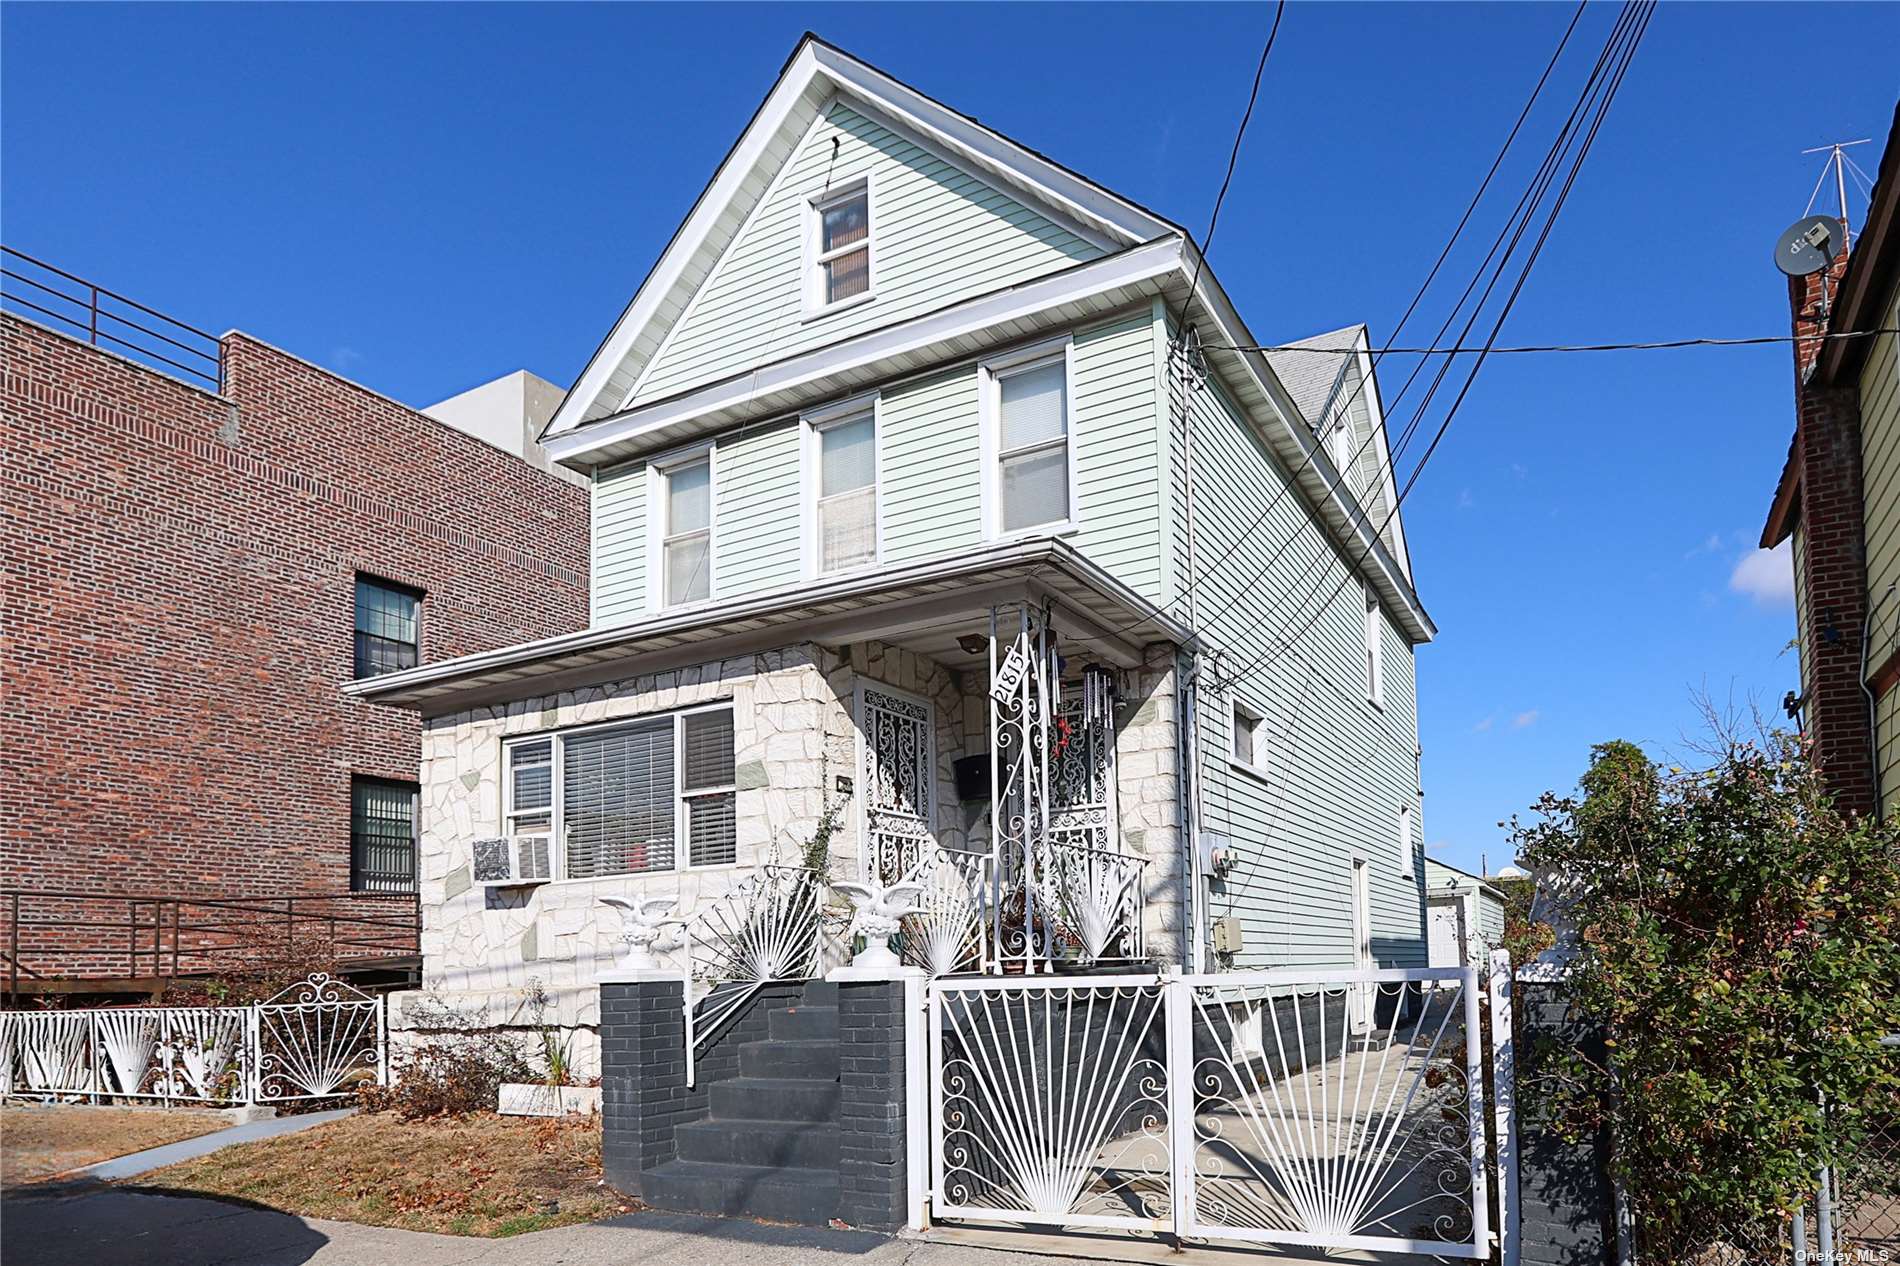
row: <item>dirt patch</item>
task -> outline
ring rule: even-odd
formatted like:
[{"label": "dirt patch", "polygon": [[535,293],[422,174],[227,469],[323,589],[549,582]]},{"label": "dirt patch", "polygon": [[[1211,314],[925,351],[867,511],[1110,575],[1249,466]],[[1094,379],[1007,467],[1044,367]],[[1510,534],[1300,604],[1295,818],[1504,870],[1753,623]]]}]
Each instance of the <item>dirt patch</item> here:
[{"label": "dirt patch", "polygon": [[180,1193],[241,1198],[300,1216],[467,1236],[507,1236],[612,1216],[631,1209],[631,1202],[601,1183],[599,1119],[543,1120],[504,1118],[490,1114],[408,1123],[389,1113],[356,1115],[295,1134],[234,1147],[145,1175],[126,1185]]},{"label": "dirt patch", "polygon": [[179,1108],[124,1108],[54,1105],[8,1105],[0,1109],[0,1185],[10,1186],[43,1179],[57,1173],[227,1128],[231,1123],[215,1113]]}]

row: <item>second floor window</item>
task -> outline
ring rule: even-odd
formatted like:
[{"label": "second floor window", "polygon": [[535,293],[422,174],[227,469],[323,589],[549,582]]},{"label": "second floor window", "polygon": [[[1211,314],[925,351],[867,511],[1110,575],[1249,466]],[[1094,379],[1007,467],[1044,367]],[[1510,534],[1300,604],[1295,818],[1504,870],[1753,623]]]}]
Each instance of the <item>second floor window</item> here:
[{"label": "second floor window", "polygon": [[877,502],[876,419],[870,411],[816,428],[817,472],[815,515],[817,569],[821,574],[842,571],[877,561]]},{"label": "second floor window", "polygon": [[663,521],[661,553],[663,603],[666,607],[705,601],[711,593],[711,455],[706,455],[669,466],[659,472]]},{"label": "second floor window", "polygon": [[358,575],[355,589],[354,675],[358,678],[373,677],[414,667],[419,663],[419,614],[421,594],[414,590],[369,577]]},{"label": "second floor window", "polygon": [[1377,595],[1369,584],[1363,587],[1364,605],[1364,637],[1365,683],[1368,700],[1375,705],[1383,706],[1383,616]]},{"label": "second floor window", "polygon": [[998,523],[1005,534],[1070,520],[1070,432],[1066,353],[1059,352],[1053,356],[993,369],[997,426],[996,485],[1000,503]]}]

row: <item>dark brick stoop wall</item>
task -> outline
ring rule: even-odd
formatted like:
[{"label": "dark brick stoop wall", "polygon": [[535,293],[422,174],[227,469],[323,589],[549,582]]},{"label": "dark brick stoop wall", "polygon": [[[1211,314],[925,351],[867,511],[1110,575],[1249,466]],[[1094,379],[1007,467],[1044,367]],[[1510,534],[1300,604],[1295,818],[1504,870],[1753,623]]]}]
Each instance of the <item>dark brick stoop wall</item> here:
[{"label": "dark brick stoop wall", "polygon": [[[1618,1259],[1613,1187],[1608,1177],[1608,1141],[1602,1138],[1566,1143],[1540,1118],[1535,1094],[1518,1094],[1518,1127],[1522,1261],[1525,1266],[1614,1266]],[[1514,985],[1514,1004],[1520,1016],[1520,1049],[1528,1050],[1543,1037],[1601,1055],[1601,1042],[1574,1013],[1557,985],[1519,980]]]},{"label": "dark brick stoop wall", "polygon": [[[748,1003],[745,1012],[714,1040],[699,1059],[695,1087],[685,1087],[682,985],[676,979],[601,985],[603,1169],[608,1183],[635,1197],[647,1195],[648,1174],[676,1160],[678,1130],[709,1118],[712,1085],[740,1076],[738,1052],[745,1044],[766,1040],[771,1012],[798,1003],[803,986],[795,984],[768,985]],[[907,1192],[903,988],[902,982],[852,982],[838,987],[839,1108],[839,1187],[835,1217],[851,1226],[893,1231],[905,1225]],[[834,1212],[828,1209],[815,1223],[828,1224]]]}]

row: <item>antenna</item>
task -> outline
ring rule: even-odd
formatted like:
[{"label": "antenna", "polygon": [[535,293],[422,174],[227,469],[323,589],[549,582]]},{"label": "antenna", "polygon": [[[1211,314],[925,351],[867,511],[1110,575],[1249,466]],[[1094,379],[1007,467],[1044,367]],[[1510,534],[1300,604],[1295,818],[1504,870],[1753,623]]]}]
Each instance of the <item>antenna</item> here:
[{"label": "antenna", "polygon": [[[1851,162],[1844,154],[1845,149],[1858,145],[1870,143],[1870,138],[1860,138],[1853,140],[1833,143],[1800,151],[1805,155],[1824,152],[1828,154],[1804,214],[1811,213],[1831,167],[1835,176],[1840,220],[1844,227],[1849,221],[1847,194],[1846,167]],[[1844,232],[1842,241],[1843,249],[1851,245],[1851,238]]]}]

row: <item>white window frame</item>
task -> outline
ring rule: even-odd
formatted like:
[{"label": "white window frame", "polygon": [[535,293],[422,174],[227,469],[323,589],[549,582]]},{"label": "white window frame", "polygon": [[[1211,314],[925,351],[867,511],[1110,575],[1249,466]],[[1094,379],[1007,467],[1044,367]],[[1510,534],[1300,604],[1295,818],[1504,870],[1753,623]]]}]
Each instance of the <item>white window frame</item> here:
[{"label": "white window frame", "polygon": [[[994,541],[1067,534],[1076,531],[1081,520],[1078,502],[1077,463],[1078,416],[1073,335],[1063,335],[982,360],[978,372],[980,439],[983,454],[982,505],[985,539]],[[1000,384],[1003,378],[1040,367],[1061,357],[1065,371],[1065,411],[1063,444],[1066,451],[1067,517],[1005,531],[1002,480]],[[1057,441],[1048,441],[1035,447],[1054,447]]]},{"label": "white window frame", "polygon": [[1362,582],[1361,587],[1363,606],[1363,651],[1365,664],[1367,702],[1383,711],[1384,609],[1375,591],[1370,584]]},{"label": "white window frame", "polygon": [[[882,565],[884,543],[883,434],[884,421],[878,393],[857,396],[801,415],[801,573],[806,579],[857,574]],[[820,498],[822,465],[821,436],[824,431],[846,423],[858,421],[868,415],[873,421],[873,480],[875,549],[871,561],[830,572],[823,571],[817,512]]]},{"label": "white window frame", "polygon": [[[660,455],[650,460],[647,466],[646,560],[646,605],[649,612],[690,610],[708,605],[716,599],[717,589],[719,457],[717,443],[706,441]],[[667,539],[667,479],[675,470],[695,464],[703,458],[708,468],[708,513],[707,598],[696,601],[669,605],[666,600],[665,547]]]},{"label": "white window frame", "polygon": [[[623,717],[593,724],[519,734],[503,740],[502,767],[503,772],[502,811],[503,833],[513,837],[516,818],[545,815],[549,819],[552,883],[624,882],[652,876],[732,870],[751,863],[741,861],[735,840],[735,861],[703,866],[690,865],[691,845],[688,800],[730,793],[736,797],[737,726],[734,730],[735,783],[715,788],[684,789],[684,718],[694,714],[736,708],[732,700],[726,699],[671,711]],[[564,740],[574,736],[650,724],[664,718],[673,724],[674,766],[673,794],[675,822],[674,861],[672,868],[573,878],[569,878],[564,809]],[[514,748],[543,741],[551,742],[551,802],[546,809],[515,810],[511,759]]]},{"label": "white window frame", "polygon": [[1252,736],[1253,759],[1249,761],[1242,759],[1234,750],[1234,735],[1230,731],[1228,746],[1229,762],[1235,769],[1264,778],[1268,771],[1267,737],[1264,713],[1235,697],[1230,710],[1230,726],[1237,727],[1244,722]]},{"label": "white window frame", "polygon": [[1395,827],[1396,831],[1395,843],[1397,847],[1398,875],[1403,878],[1413,878],[1415,874],[1414,846],[1415,812],[1411,805],[1400,805],[1397,811]]},{"label": "white window frame", "polygon": [[[803,286],[802,320],[810,321],[872,301],[878,292],[877,206],[876,181],[867,173],[809,193],[803,200],[802,265]],[[863,248],[867,253],[867,290],[831,303],[825,300],[823,263],[859,249],[856,243],[827,252],[822,249],[823,209],[855,197],[862,191],[865,199],[867,230]]]}]

